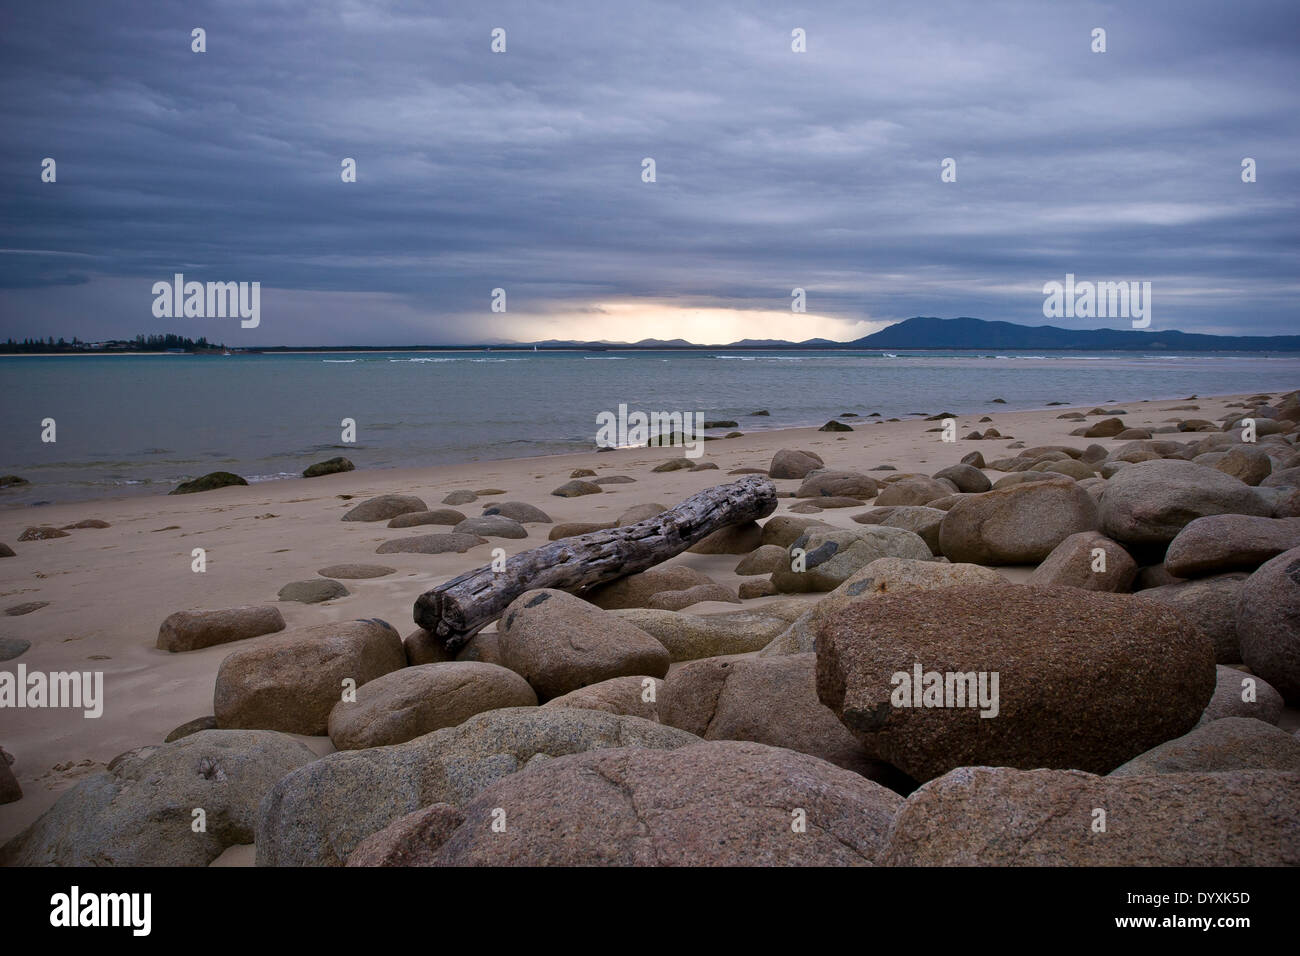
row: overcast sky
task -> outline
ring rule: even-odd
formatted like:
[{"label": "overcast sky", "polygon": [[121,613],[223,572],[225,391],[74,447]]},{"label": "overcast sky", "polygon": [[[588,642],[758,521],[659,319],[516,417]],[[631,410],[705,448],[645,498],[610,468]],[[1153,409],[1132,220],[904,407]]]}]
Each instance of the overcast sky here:
[{"label": "overcast sky", "polygon": [[[1300,3],[1279,2],[863,2],[828,3],[392,2],[301,0],[172,4],[94,0],[3,5],[0,25],[0,335],[98,338],[170,331],[243,345],[462,343],[500,340],[685,338],[704,343],[755,337],[851,339],[912,315],[971,316],[1042,325],[1045,281],[1151,281],[1152,328],[1262,335],[1298,332]],[[261,326],[220,318],[155,319],[151,286],[181,271],[188,280],[261,282]],[[1128,327],[1127,320],[1061,319],[1053,325]],[[807,313],[790,311],[792,288],[806,289]],[[1242,183],[1242,158],[1256,159],[1258,182]],[[490,311],[493,288],[506,289],[506,313]],[[357,183],[342,183],[340,162],[356,160]],[[56,159],[57,182],[41,182],[43,158]],[[956,160],[956,182],[940,182],[941,160]],[[191,52],[193,27],[206,30],[206,53]],[[1091,52],[1093,28],[1106,29],[1106,53]],[[506,30],[506,53],[490,50],[495,27]],[[642,182],[643,158],[655,159],[657,182]],[[793,29],[806,31],[806,53],[791,51]]]}]

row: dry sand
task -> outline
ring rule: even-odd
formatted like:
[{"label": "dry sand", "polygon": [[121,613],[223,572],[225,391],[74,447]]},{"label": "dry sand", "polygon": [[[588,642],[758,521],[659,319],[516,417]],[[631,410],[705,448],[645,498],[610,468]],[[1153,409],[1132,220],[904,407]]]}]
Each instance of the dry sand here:
[{"label": "dry sand", "polygon": [[[777,449],[815,450],[832,469],[867,470],[882,464],[930,474],[979,449],[987,460],[1015,454],[1004,450],[1013,442],[1116,445],[1113,440],[1069,437],[1081,423],[1057,419],[1068,407],[1031,411],[998,411],[1003,405],[989,405],[990,423],[977,414],[958,416],[958,435],[995,426],[1007,439],[941,443],[936,422],[851,419],[853,433],[824,433],[811,428],[769,431],[707,443],[700,461],[717,463],[719,470],[652,473],[653,466],[680,455],[680,449],[631,449],[425,468],[354,472],[311,479],[284,480],[181,496],[138,497],[0,511],[0,539],[18,554],[0,561],[0,609],[28,601],[49,601],[49,606],[19,617],[0,616],[0,636],[27,639],[33,647],[0,668],[51,671],[104,671],[104,715],[93,720],[72,709],[0,710],[0,744],[13,755],[24,799],[0,808],[0,843],[16,834],[48,808],[63,791],[125,750],[159,742],[178,725],[211,712],[215,674],[231,645],[175,654],[154,648],[160,622],[173,611],[277,603],[289,628],[335,620],[380,616],[405,635],[413,631],[412,606],[418,594],[468,569],[488,563],[493,546],[512,554],[545,543],[550,525],[530,524],[527,539],[493,539],[461,555],[374,554],[381,542],[408,535],[449,531],[449,526],[388,529],[385,523],[341,522],[341,516],[362,499],[386,493],[416,494],[434,509],[451,490],[498,488],[506,491],[457,508],[472,518],[493,501],[519,500],[539,506],[557,522],[611,520],[634,505],[655,501],[669,506],[702,489],[731,480],[726,472],[744,466],[766,468]],[[397,573],[376,579],[343,581],[351,595],[313,606],[275,600],[283,584],[317,577],[317,569],[340,563],[373,563],[398,568]],[[1181,418],[1219,419],[1235,396],[1194,401],[1200,411],[1166,411],[1187,401],[1115,402],[1128,426],[1153,427]],[[606,485],[603,494],[567,499],[549,494],[579,468],[636,478],[635,484]],[[747,579],[733,574],[739,556],[683,554],[674,559],[734,588]],[[70,537],[21,543],[16,539],[28,525],[64,526],[90,517],[107,520],[111,528],[70,531]],[[817,518],[848,528],[859,508],[824,510]],[[737,610],[737,605],[714,602],[689,607],[691,614]],[[191,550],[202,546],[207,552],[206,574],[191,571]],[[328,738],[302,738],[320,754],[333,750]],[[999,569],[1012,581],[1024,580],[1031,568]],[[777,481],[778,491],[793,491],[798,481]],[[778,515],[797,501],[782,498]],[[745,601],[750,609],[774,599]]]}]

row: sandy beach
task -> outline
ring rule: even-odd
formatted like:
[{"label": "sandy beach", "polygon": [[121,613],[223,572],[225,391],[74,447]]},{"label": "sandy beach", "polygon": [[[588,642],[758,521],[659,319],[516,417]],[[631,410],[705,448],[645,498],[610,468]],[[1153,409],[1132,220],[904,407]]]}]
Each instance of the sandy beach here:
[{"label": "sandy beach", "polygon": [[[433,509],[453,490],[502,490],[459,508],[471,517],[492,502],[523,501],[543,509],[555,522],[612,521],[632,506],[655,502],[671,507],[697,491],[728,481],[727,472],[742,467],[766,468],[778,449],[795,448],[817,452],[831,468],[862,472],[886,464],[904,472],[931,474],[976,449],[992,460],[1012,446],[1092,443],[1069,435],[1080,423],[1058,417],[1073,408],[1000,412],[994,405],[987,416],[959,416],[957,435],[994,426],[1003,439],[942,443],[934,421],[852,422],[852,433],[791,429],[708,442],[700,462],[717,464],[717,470],[653,472],[655,466],[680,455],[677,449],[632,449],[417,469],[358,471],[311,479],[274,481],[189,495],[123,499],[0,511],[0,540],[15,548],[17,556],[0,561],[0,597],[5,607],[31,602],[49,602],[34,613],[0,617],[1,636],[31,641],[20,663],[44,671],[103,670],[106,696],[102,717],[86,720],[78,710],[7,710],[0,742],[12,755],[24,799],[0,808],[0,841],[15,835],[45,811],[63,791],[125,750],[160,742],[174,727],[212,712],[214,677],[231,644],[174,654],[154,647],[160,623],[174,611],[275,603],[289,628],[361,618],[383,618],[404,634],[412,632],[412,603],[421,592],[488,561],[493,546],[512,554],[544,544],[550,525],[531,524],[525,539],[494,539],[463,554],[374,554],[379,544],[414,532],[338,519],[361,500],[384,494],[418,495]],[[379,578],[346,581],[348,596],[313,605],[275,600],[280,586],[317,577],[317,569],[348,562],[386,564],[397,572]],[[1127,427],[1157,428],[1189,416],[1218,420],[1246,396],[1196,398],[1197,412],[1170,410],[1181,402],[1120,401]],[[738,556],[684,553],[672,559],[734,589],[749,579],[734,574]],[[604,485],[604,493],[570,499],[551,495],[577,469],[592,469],[598,477],[627,475],[636,482]],[[68,526],[88,518],[106,521],[111,527],[72,530],[67,537],[17,543],[28,525]],[[842,508],[819,512],[818,520],[849,529],[862,509]],[[689,607],[692,614],[735,611],[734,603],[706,602]],[[998,571],[1011,582],[1023,582],[1032,567],[1002,567]],[[194,548],[206,549],[206,572],[190,570]],[[302,738],[319,754],[333,750],[328,737]],[[780,595],[743,602],[748,609],[789,598]],[[779,492],[794,492],[799,480],[777,480]],[[1288,709],[1281,726],[1298,726],[1297,712]],[[777,515],[802,502],[791,497],[782,499]],[[821,595],[799,595],[811,604]]]}]

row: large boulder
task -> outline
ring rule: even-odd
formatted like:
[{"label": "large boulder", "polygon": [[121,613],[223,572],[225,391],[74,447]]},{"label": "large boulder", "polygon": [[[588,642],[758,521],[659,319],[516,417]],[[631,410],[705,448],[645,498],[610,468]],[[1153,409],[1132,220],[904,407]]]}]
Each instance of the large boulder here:
[{"label": "large boulder", "polygon": [[1163,773],[1216,772],[1259,769],[1300,773],[1300,738],[1267,722],[1248,717],[1226,717],[1199,725],[1186,735],[1166,742],[1134,758],[1112,771],[1110,776],[1128,776]]},{"label": "large boulder", "polygon": [[810,527],[830,527],[824,520],[785,514],[771,516],[762,526],[761,546],[773,545],[786,548]]},{"label": "large boulder", "polygon": [[326,734],[330,712],[348,688],[347,681],[356,687],[406,665],[406,655],[400,636],[389,624],[377,619],[322,624],[289,631],[235,651],[222,660],[215,683],[214,712],[222,729],[263,729],[317,736]]},{"label": "large boulder", "polygon": [[342,516],[342,520],[363,522],[386,521],[402,514],[428,511],[427,505],[418,497],[406,495],[387,494],[368,499],[355,506]]},{"label": "large boulder", "polygon": [[788,449],[782,449],[775,454],[770,465],[768,472],[769,477],[776,479],[793,478],[803,479],[812,471],[824,468],[824,463],[820,456],[810,452]]},{"label": "large boulder", "polygon": [[877,780],[887,772],[882,764],[869,758],[852,733],[817,699],[815,655],[806,653],[766,658],[716,657],[693,661],[673,670],[666,681],[660,711],[662,722],[709,740],[746,740],[806,753]]},{"label": "large boulder", "polygon": [[1227,717],[1250,717],[1276,725],[1282,717],[1285,705],[1281,695],[1263,679],[1234,667],[1219,665],[1217,669],[1215,691],[1197,726]]},{"label": "large boulder", "polygon": [[1259,448],[1246,445],[1239,445],[1231,448],[1212,464],[1213,467],[1252,486],[1256,486],[1269,476],[1273,469],[1272,461],[1266,452]]},{"label": "large boulder", "polygon": [[789,626],[784,618],[765,613],[763,609],[700,615],[650,608],[631,608],[609,612],[643,630],[664,646],[674,662],[761,650],[775,637]]},{"label": "large boulder", "polygon": [[[106,771],[89,776],[61,796],[55,804],[22,833],[0,849],[0,866],[205,866],[232,845],[252,843],[258,807],[265,794],[285,775],[317,759],[307,746],[287,735],[267,731],[205,730],[168,744],[131,750],[112,761]],[[203,810],[204,829],[196,831],[194,810]]]},{"label": "large boulder", "polygon": [[[465,822],[446,840],[436,858],[439,866],[584,866],[601,865],[706,866],[870,866],[880,850],[901,798],[878,784],[808,755],[748,742],[715,741],[672,750],[606,750],[550,760],[496,783],[464,808]],[[501,817],[498,808],[506,809],[506,828],[495,833],[490,824]]]},{"label": "large boulder", "polygon": [[161,624],[156,643],[157,649],[175,652],[189,651],[281,631],[286,625],[279,610],[271,606],[242,606],[228,609],[203,611],[179,611],[168,616]]},{"label": "large boulder", "polygon": [[681,603],[670,599],[675,595],[702,587],[711,587],[721,589],[713,598],[735,602],[736,597],[704,574],[684,565],[654,567],[592,588],[582,596],[597,607],[609,610],[613,609],[663,606],[669,603]]},{"label": "large boulder", "polygon": [[1088,492],[1069,479],[1054,477],[1042,481],[1005,487],[958,501],[947,513],[941,524],[939,539],[942,553],[954,562],[1002,565],[1041,562],[1070,535],[1098,529],[1097,504]]},{"label": "large boulder", "polygon": [[342,865],[361,841],[404,815],[436,803],[464,806],[491,783],[522,768],[530,760],[600,749],[636,747],[673,748],[699,742],[692,734],[638,718],[570,708],[529,707],[487,711],[457,725],[394,746],[333,753],[281,778],[268,793],[260,809],[256,831],[257,863],[271,866]]},{"label": "large boulder", "polygon": [[869,499],[875,497],[879,487],[878,482],[872,477],[857,472],[845,471],[819,470],[808,473],[796,493],[796,498],[847,497],[861,499]]},{"label": "large boulder", "polygon": [[708,554],[747,554],[762,546],[762,529],[755,520],[739,524],[726,526],[713,532],[689,548],[689,553]]},{"label": "large boulder", "polygon": [[572,708],[601,711],[618,715],[634,716],[657,723],[661,722],[660,705],[663,693],[664,680],[636,675],[614,678],[584,687],[552,699],[542,706],[549,708]]},{"label": "large boulder", "polygon": [[1300,774],[1260,771],[1104,777],[1069,770],[1017,770],[1008,768],[962,767],[912,793],[897,815],[881,863],[896,866],[1291,866],[1300,865]]},{"label": "large boulder", "polygon": [[1254,489],[1239,480],[1216,469],[1188,461],[1162,459],[1135,463],[1123,468],[1108,480],[1100,501],[1100,531],[1121,542],[1161,544],[1172,541],[1183,528],[1195,519],[1209,515],[1230,514],[1269,516],[1272,510]]},{"label": "large boulder", "polygon": [[1157,602],[1174,609],[1186,619],[1194,623],[1209,636],[1214,646],[1216,661],[1221,664],[1238,663],[1242,658],[1237,626],[1237,603],[1248,575],[1241,573],[1232,573],[1186,581],[1180,580],[1170,584],[1139,590],[1135,595],[1139,600]]},{"label": "large boulder", "polygon": [[852,604],[902,592],[943,588],[1003,584],[1008,583],[997,571],[977,565],[942,563],[925,560],[886,557],[877,559],[853,574],[834,590],[794,619],[788,628],[763,649],[760,656],[807,653],[816,650],[816,634],[824,622],[835,613]]},{"label": "large boulder", "polygon": [[1061,542],[1031,574],[1026,583],[1032,586],[1068,586],[1097,591],[1116,592],[1127,592],[1138,572],[1138,566],[1131,556],[1117,543],[1095,531],[1086,531],[1071,535]]},{"label": "large boulder", "polygon": [[870,525],[859,529],[841,529],[826,527],[811,527],[789,545],[787,567],[772,573],[771,581],[778,591],[786,593],[799,593],[834,590],[855,572],[881,557],[895,557],[929,560],[933,555],[921,537],[909,531],[880,525]]},{"label": "large boulder", "polygon": [[853,520],[860,524],[876,524],[908,530],[922,537],[933,555],[941,555],[939,540],[940,527],[946,511],[930,506],[889,506],[876,508],[854,516]]},{"label": "large boulder", "polygon": [[1300,520],[1288,518],[1275,518],[1228,514],[1197,518],[1182,528],[1170,544],[1165,557],[1165,564],[1170,573],[1183,578],[1189,578],[1238,570],[1252,571],[1278,554],[1300,546]]},{"label": "large boulder", "polygon": [[568,593],[550,588],[527,591],[508,606],[498,624],[499,648],[502,664],[521,675],[544,701],[594,683],[621,676],[648,676],[662,678],[667,672],[671,658],[666,648],[640,628]]},{"label": "large boulder", "polygon": [[962,463],[942,469],[934,474],[935,480],[946,479],[952,482],[962,493],[982,493],[990,490],[992,485],[989,479],[979,468],[967,463]]},{"label": "large boulder", "polygon": [[328,724],[329,736],[337,750],[354,750],[400,743],[445,727],[454,726],[481,712],[508,707],[536,706],[537,700],[535,693],[524,678],[505,667],[483,662],[444,662],[405,667],[376,678],[358,689],[354,699],[339,700],[331,711]]},{"label": "large boulder", "polygon": [[1065,587],[1039,588],[1007,585],[919,591],[854,604],[827,619],[817,634],[818,695],[866,744],[868,751],[923,782],[966,765],[1071,768],[1104,774],[1137,754],[1193,728],[1215,690],[1213,645],[1204,634],[1173,611],[1135,598]]},{"label": "large boulder", "polygon": [[960,489],[943,481],[921,475],[911,475],[885,484],[874,501],[877,507],[892,506],[923,506],[932,501],[949,496]]},{"label": "large boulder", "polygon": [[346,863],[347,867],[414,867],[436,865],[436,851],[465,819],[459,807],[445,803],[436,803],[394,820],[381,830],[361,841],[348,857]]},{"label": "large boulder", "polygon": [[1253,671],[1274,686],[1292,706],[1300,705],[1300,548],[1295,548],[1275,557],[1254,572],[1242,587],[1237,603],[1237,631],[1243,660]]}]

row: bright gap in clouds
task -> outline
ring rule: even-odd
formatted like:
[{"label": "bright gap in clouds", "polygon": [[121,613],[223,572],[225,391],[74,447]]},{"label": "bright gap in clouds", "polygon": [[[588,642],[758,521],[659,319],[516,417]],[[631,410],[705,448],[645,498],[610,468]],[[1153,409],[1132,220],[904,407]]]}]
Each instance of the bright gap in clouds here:
[{"label": "bright gap in clouds", "polygon": [[586,341],[636,342],[645,339],[671,340],[680,338],[696,344],[719,345],[746,339],[781,339],[796,342],[822,337],[833,341],[850,341],[886,327],[890,322],[836,318],[831,316],[771,309],[696,308],[649,302],[605,302],[579,312],[563,312],[545,316],[515,316],[511,326],[511,338],[521,341],[556,339]]}]

